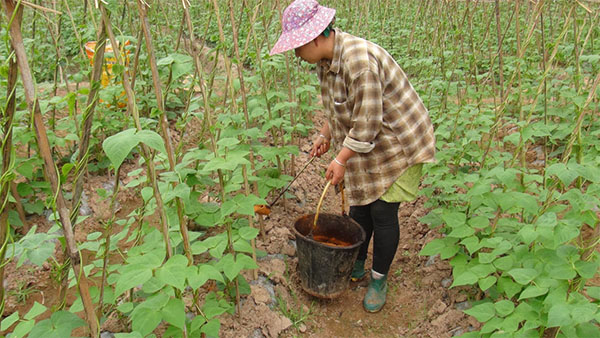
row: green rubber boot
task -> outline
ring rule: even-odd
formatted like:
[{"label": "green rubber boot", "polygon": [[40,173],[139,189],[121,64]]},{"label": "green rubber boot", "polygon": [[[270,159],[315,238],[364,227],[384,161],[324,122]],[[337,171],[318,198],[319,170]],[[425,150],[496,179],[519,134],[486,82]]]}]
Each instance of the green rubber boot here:
[{"label": "green rubber boot", "polygon": [[351,274],[351,281],[356,282],[364,278],[366,274],[366,272],[364,268],[365,261],[363,260],[356,260]]},{"label": "green rubber boot", "polygon": [[364,298],[363,305],[366,311],[372,313],[380,311],[386,302],[387,286],[386,280],[388,275],[384,275],[381,279],[377,279],[371,278],[369,286]]}]

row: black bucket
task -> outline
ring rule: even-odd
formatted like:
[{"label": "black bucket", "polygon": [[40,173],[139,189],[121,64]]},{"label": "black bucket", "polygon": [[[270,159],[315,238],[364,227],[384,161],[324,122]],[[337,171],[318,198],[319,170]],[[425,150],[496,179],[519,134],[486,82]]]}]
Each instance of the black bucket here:
[{"label": "black bucket", "polygon": [[296,238],[298,262],[298,270],[302,287],[307,293],[320,298],[332,299],[343,293],[348,287],[351,274],[360,246],[364,242],[366,235],[361,226],[349,217],[329,214],[319,214],[318,224],[311,237],[326,236],[351,244],[347,246],[338,246],[330,245],[319,242],[308,236],[313,226],[314,214],[299,217],[294,224],[294,231]]}]

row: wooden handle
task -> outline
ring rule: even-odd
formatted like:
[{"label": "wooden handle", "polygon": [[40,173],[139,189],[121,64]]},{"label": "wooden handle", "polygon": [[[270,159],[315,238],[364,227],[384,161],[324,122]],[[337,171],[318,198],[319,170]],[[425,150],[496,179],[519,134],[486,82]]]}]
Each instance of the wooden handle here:
[{"label": "wooden handle", "polygon": [[345,200],[344,187],[344,183],[343,181],[338,185],[340,185],[341,195],[341,212],[342,216],[346,215],[345,210]]},{"label": "wooden handle", "polygon": [[317,208],[314,220],[313,227],[313,231],[316,227],[318,218],[321,206],[326,193],[328,189],[331,184],[331,181],[328,181],[323,191],[317,206]]}]

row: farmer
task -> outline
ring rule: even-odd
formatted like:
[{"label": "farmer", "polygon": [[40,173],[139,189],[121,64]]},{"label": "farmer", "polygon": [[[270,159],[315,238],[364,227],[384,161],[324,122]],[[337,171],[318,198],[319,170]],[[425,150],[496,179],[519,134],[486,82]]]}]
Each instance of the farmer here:
[{"label": "farmer", "polygon": [[326,109],[328,122],[324,124],[314,142],[310,155],[319,157],[328,151],[332,141],[336,154],[326,170],[326,179],[335,185],[344,180],[350,206],[350,216],[366,231],[366,240],[361,247],[352,272],[352,280],[357,281],[366,276],[365,263],[370,239],[374,236],[373,251],[373,262],[369,286],[363,301],[365,311],[378,312],[385,303],[387,291],[386,279],[399,242],[399,227],[398,212],[400,202],[411,201],[416,197],[421,177],[422,163],[434,162],[435,144],[433,129],[427,110],[401,68],[385,50],[376,44],[354,36],[333,27],[335,10],[320,5],[314,0],[296,0],[284,10],[282,20],[282,33],[269,54],[273,55],[294,49],[296,56],[312,64],[316,64],[323,104]]}]

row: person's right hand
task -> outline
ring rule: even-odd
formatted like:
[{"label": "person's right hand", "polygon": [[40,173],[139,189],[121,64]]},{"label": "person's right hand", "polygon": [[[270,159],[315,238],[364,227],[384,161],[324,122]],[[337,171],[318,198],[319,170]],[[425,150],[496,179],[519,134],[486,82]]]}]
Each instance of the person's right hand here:
[{"label": "person's right hand", "polygon": [[313,146],[309,156],[313,157],[315,156],[319,157],[321,156],[328,151],[330,147],[330,143],[329,139],[319,135],[313,143]]}]

